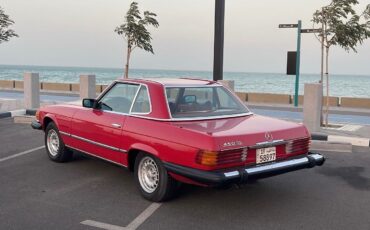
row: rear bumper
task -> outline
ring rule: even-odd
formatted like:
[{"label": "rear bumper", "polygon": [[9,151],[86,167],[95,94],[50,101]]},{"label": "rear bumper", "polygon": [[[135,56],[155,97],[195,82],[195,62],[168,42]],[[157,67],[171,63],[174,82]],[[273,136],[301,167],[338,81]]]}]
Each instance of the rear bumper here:
[{"label": "rear bumper", "polygon": [[251,167],[247,167],[230,170],[218,171],[206,171],[182,166],[166,162],[164,164],[165,168],[170,172],[186,177],[194,181],[204,184],[212,186],[217,186],[235,183],[247,183],[259,179],[273,176],[289,172],[307,168],[310,168],[323,165],[325,161],[325,157],[320,154],[316,153],[309,153],[308,155],[303,157],[256,166]]},{"label": "rear bumper", "polygon": [[31,127],[34,129],[41,130],[42,128],[42,126],[40,122],[36,120],[34,120],[33,122],[32,120]]}]

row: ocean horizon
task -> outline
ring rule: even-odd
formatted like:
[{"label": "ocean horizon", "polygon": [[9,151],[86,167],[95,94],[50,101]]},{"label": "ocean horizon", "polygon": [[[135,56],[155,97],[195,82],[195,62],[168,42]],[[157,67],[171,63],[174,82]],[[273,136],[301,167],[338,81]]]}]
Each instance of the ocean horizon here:
[{"label": "ocean horizon", "polygon": [[[40,82],[78,83],[80,74],[96,74],[96,79],[98,84],[109,84],[116,79],[123,75],[123,68],[91,67],[73,67],[51,66],[12,65],[0,65],[0,80],[23,80],[23,72],[36,72],[40,74]],[[243,72],[236,72],[226,71],[224,74],[224,80],[234,80],[236,92],[258,92],[267,93],[294,94],[294,90],[295,76],[282,73]],[[370,75],[340,74],[332,74],[329,79],[331,96],[350,97],[355,97],[370,98]],[[131,69],[129,76],[133,78],[191,78],[212,79],[212,71],[190,70],[172,70],[150,69]],[[309,74],[305,73],[300,75],[300,94],[303,94],[304,83],[310,83],[317,82],[321,79],[319,74]]]}]

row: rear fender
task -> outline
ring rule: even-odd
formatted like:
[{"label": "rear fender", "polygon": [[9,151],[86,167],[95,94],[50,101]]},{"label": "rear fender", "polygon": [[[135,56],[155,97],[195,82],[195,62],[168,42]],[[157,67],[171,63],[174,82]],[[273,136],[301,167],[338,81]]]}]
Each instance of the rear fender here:
[{"label": "rear fender", "polygon": [[152,147],[145,144],[140,143],[136,143],[132,145],[131,144],[130,150],[133,149],[134,149],[146,152],[147,153],[151,154],[159,158],[160,158],[159,153],[157,150]]}]

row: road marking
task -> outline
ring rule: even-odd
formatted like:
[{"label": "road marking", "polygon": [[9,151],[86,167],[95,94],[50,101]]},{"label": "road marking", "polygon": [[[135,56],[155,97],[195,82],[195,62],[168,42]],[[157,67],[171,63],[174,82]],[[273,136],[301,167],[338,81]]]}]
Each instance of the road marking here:
[{"label": "road marking", "polygon": [[23,152],[19,153],[3,158],[0,159],[0,162],[2,162],[18,157],[28,154],[33,152],[44,148],[44,146],[40,146],[40,147],[35,148],[28,150],[27,150]]},{"label": "road marking", "polygon": [[127,230],[127,228],[114,225],[104,223],[91,220],[84,220],[86,221],[82,221],[81,224],[93,227],[109,230]]},{"label": "road marking", "polygon": [[153,203],[147,208],[138,216],[126,227],[123,227],[115,225],[107,224],[108,223],[99,222],[92,220],[86,220],[81,222],[81,224],[90,226],[107,230],[135,230],[149,218],[162,204],[160,203]]},{"label": "road marking", "polygon": [[127,229],[133,230],[136,229],[150,217],[162,204],[160,203],[153,203],[146,209],[137,217],[127,226]]}]

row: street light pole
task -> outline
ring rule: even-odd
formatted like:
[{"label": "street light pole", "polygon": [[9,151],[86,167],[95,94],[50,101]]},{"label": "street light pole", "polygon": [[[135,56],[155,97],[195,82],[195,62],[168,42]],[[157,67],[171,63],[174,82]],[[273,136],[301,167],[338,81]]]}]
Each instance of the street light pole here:
[{"label": "street light pole", "polygon": [[296,107],[298,106],[299,88],[300,69],[300,59],[301,41],[301,29],[302,25],[301,20],[298,21],[297,38],[297,48],[296,65],[296,75],[295,88],[294,105]]},{"label": "street light pole", "polygon": [[213,79],[214,81],[223,80],[223,69],[224,47],[224,29],[225,7],[225,0],[215,0],[215,21],[214,42],[214,58]]}]

